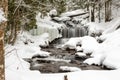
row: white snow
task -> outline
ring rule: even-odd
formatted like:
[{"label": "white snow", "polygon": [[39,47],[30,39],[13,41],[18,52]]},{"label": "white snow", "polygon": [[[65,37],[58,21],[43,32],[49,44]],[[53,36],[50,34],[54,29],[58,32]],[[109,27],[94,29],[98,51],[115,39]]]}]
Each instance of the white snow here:
[{"label": "white snow", "polygon": [[52,9],[49,13],[50,16],[53,16],[51,15],[56,16],[57,14],[57,10],[56,9]]},{"label": "white snow", "polygon": [[48,80],[57,80],[55,79],[60,80],[64,80],[64,76],[67,75],[68,80],[99,80],[97,79],[106,80],[119,80],[120,78],[119,76],[120,72],[120,71],[116,70],[118,71],[114,70],[116,71],[112,70],[114,71],[102,71],[88,70],[75,72],[67,73],[52,74],[39,74],[35,72],[31,72],[27,71],[26,72],[22,71],[17,71],[15,72],[10,70],[6,70],[7,74],[6,72],[6,80],[35,80],[33,79],[38,80],[43,80],[41,79]]},{"label": "white snow", "polygon": [[82,9],[78,9],[78,10],[71,11],[63,13],[59,16],[63,16],[61,17],[65,16],[68,17],[68,16],[81,14],[86,12]]},{"label": "white snow", "polygon": [[87,55],[82,52],[78,52],[74,54],[79,57],[85,57]]},{"label": "white snow", "polygon": [[105,41],[101,44],[100,45],[97,50],[94,51],[92,55],[94,57],[90,59],[88,59],[84,62],[86,63],[91,64],[96,64],[100,65],[100,64],[104,65],[109,68],[116,69],[120,68],[120,62],[119,64],[120,58],[120,53],[119,55],[120,49],[120,44],[119,39],[120,41],[120,29],[117,30],[111,33],[105,35],[104,33],[104,35]]},{"label": "white snow", "polygon": [[66,48],[72,49],[76,49],[77,42],[78,43],[82,40],[78,37],[74,38],[70,38],[69,41],[68,41],[64,44],[62,45],[62,49],[68,49]]},{"label": "white snow", "polygon": [[82,45],[81,48],[83,49],[83,53],[88,54],[93,52],[97,49],[99,45],[95,38],[88,36],[84,36],[83,38],[82,36],[81,45]]},{"label": "white snow", "polygon": [[[86,36],[82,37],[70,38],[69,41],[62,45],[62,49],[68,49],[66,48],[73,49],[77,49],[75,50],[82,49],[83,51],[83,53],[87,54],[91,53],[97,49],[99,45],[95,38],[89,36]],[[77,44],[81,44],[81,47],[78,47]]]},{"label": "white snow", "polygon": [[77,52],[82,51],[84,50],[79,46],[77,46],[76,49]]},{"label": "white snow", "polygon": [[101,34],[99,33],[105,34],[110,33],[116,30],[120,25],[120,17],[118,17],[112,20],[113,21],[107,22],[106,23],[104,22],[100,23],[92,22],[85,24],[86,28],[87,26],[88,28],[89,34],[88,32],[89,35],[96,34]]},{"label": "white snow", "polygon": [[[120,29],[115,30],[119,25],[120,19],[118,18],[115,20],[108,23],[103,24],[105,23],[100,24],[96,23],[90,23],[91,27],[89,27],[89,34],[96,33],[103,33],[98,39],[104,40],[104,42],[100,44],[98,43],[97,42],[95,38],[89,36],[79,37],[69,39],[69,41],[62,45],[63,50],[64,49],[68,48],[71,49],[75,49],[78,51],[83,50],[83,54],[82,52],[75,53],[77,54],[75,55],[84,56],[88,53],[91,53],[92,58],[89,58],[84,61],[84,63],[86,63],[90,65],[94,64],[98,65],[102,65],[112,69],[117,69],[115,70],[81,70],[75,67],[61,66],[60,68],[64,70],[68,70],[75,71],[75,72],[64,73],[60,73],[52,74],[53,73],[47,74],[42,74],[38,71],[30,71],[29,68],[30,64],[24,61],[22,58],[30,58],[34,55],[38,54],[44,56],[48,56],[51,54],[48,52],[41,51],[41,49],[39,46],[39,45],[43,46],[47,46],[49,45],[49,41],[51,41],[56,38],[60,37],[58,30],[59,29],[62,27],[61,24],[57,24],[53,22],[51,22],[49,17],[47,17],[44,19],[40,19],[40,13],[36,18],[37,22],[38,30],[35,31],[38,31],[34,34],[38,34],[40,35],[33,36],[27,32],[19,33],[17,40],[14,46],[8,45],[6,45],[5,50],[5,76],[6,80],[57,80],[64,80],[64,76],[67,75],[68,79],[69,80],[114,80],[120,80],[120,75],[119,77],[120,71]],[[72,12],[72,14],[68,12],[68,13],[63,14],[60,16],[69,16],[77,13],[74,12],[78,12],[79,14],[79,10],[77,11]],[[4,20],[3,15],[3,13],[0,9],[0,22]],[[60,59],[46,58],[46,60],[51,60],[62,61],[64,60]],[[77,46],[77,44],[79,44],[82,46]],[[41,66],[37,64],[36,64],[35,66]],[[23,44],[26,42],[27,42],[27,44]]]},{"label": "white snow", "polygon": [[4,16],[4,13],[0,7],[0,23],[4,21],[8,21],[7,20]]},{"label": "white snow", "polygon": [[81,71],[81,69],[76,67],[63,66],[60,66],[60,70],[63,71],[71,71],[69,72]]},{"label": "white snow", "polygon": [[59,30],[60,29],[64,26],[62,24],[56,23],[50,20],[52,19],[48,16],[46,16],[46,17],[42,19],[43,18],[40,18],[41,13],[39,13],[36,15],[36,19],[37,23],[36,21],[37,29],[31,30],[30,32],[35,34],[33,35],[40,35],[44,33],[48,33],[49,35],[49,40],[50,42],[55,39],[61,37],[61,33],[60,35]]}]

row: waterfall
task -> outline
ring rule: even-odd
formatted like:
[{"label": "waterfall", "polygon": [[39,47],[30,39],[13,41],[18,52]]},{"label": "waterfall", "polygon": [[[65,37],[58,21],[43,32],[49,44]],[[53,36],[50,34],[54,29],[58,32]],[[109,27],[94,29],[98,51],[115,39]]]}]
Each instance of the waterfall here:
[{"label": "waterfall", "polygon": [[68,28],[63,28],[62,31],[62,37],[65,38],[77,37],[81,37],[87,35],[88,34],[86,29],[83,27],[66,27]]}]

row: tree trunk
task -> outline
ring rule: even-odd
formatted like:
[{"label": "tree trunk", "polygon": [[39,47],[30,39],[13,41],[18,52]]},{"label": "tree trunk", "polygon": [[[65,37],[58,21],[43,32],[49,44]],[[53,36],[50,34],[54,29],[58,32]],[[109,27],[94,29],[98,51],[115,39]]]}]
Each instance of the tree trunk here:
[{"label": "tree trunk", "polygon": [[95,1],[90,0],[89,3],[90,4],[89,7],[90,16],[90,20],[91,22],[95,22]]},{"label": "tree trunk", "polygon": [[3,41],[4,37],[4,33],[1,29],[0,31],[0,80],[4,80],[4,39]]},{"label": "tree trunk", "polygon": [[[7,22],[4,22],[0,23],[0,80],[5,80],[5,76],[4,65],[5,67],[4,62],[4,29],[6,28],[7,24]],[[5,14],[5,17],[7,17],[8,7],[8,1],[6,0],[0,0],[0,8],[2,8]]]},{"label": "tree trunk", "polygon": [[106,2],[105,0],[105,22],[106,22],[111,20],[111,0],[107,0]]},{"label": "tree trunk", "polygon": [[100,9],[101,6],[100,1],[98,4],[98,12],[99,24],[101,21],[101,14],[100,16],[101,10],[100,11],[101,7]]}]

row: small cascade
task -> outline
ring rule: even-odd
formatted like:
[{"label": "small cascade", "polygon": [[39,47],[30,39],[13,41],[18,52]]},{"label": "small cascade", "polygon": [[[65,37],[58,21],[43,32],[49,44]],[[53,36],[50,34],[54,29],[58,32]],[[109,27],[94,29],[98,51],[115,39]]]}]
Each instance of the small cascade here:
[{"label": "small cascade", "polygon": [[87,35],[88,34],[86,29],[83,27],[69,27],[62,29],[62,37],[65,38],[77,37],[81,37]]}]

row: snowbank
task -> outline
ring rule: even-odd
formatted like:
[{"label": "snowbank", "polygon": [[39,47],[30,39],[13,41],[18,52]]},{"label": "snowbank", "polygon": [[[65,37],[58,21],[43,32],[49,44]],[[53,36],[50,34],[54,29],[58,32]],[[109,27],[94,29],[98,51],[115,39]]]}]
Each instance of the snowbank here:
[{"label": "snowbank", "polygon": [[5,69],[6,71],[10,70],[14,72],[12,73],[16,73],[18,71],[24,71],[24,73],[27,72],[31,73],[35,73],[37,74],[41,72],[37,71],[30,71],[29,68],[30,68],[30,64],[27,62],[22,59],[24,58],[31,58],[36,55],[38,55],[43,57],[47,57],[51,54],[50,53],[43,51],[41,51],[41,47],[40,49],[39,45],[45,45],[45,46],[49,44],[46,44],[46,40],[48,43],[48,34],[46,33],[42,34],[44,35],[37,36],[33,36],[31,35],[27,32],[21,32],[17,34],[19,35],[18,36],[16,42],[14,46],[8,45],[6,45],[5,50]]},{"label": "snowbank", "polygon": [[[83,51],[83,53],[88,54],[92,53],[93,52],[97,49],[99,45],[95,38],[89,36],[86,36],[82,37],[70,38],[69,41],[62,45],[62,49],[68,49],[66,48],[78,50],[79,52],[79,49]],[[78,46],[79,46],[79,47],[78,48]]]},{"label": "snowbank", "polygon": [[96,64],[100,65],[101,64],[109,68],[116,69],[120,68],[120,62],[119,64],[120,60],[120,53],[119,55],[120,49],[120,45],[119,47],[120,43],[119,41],[120,39],[120,29],[117,30],[111,33],[105,35],[104,33],[104,35],[105,41],[102,43],[100,45],[97,50],[94,51],[92,55],[94,57],[92,58],[88,59],[84,62],[86,63],[91,64]]},{"label": "snowbank", "polygon": [[120,24],[120,17],[117,18],[113,19],[112,21],[108,22],[104,23],[106,22],[99,23],[93,22],[91,22],[84,25],[88,28],[88,34],[92,36],[95,36],[93,35],[98,36],[101,34],[105,34],[110,33],[114,31],[118,28],[119,28]]},{"label": "snowbank", "polygon": [[88,70],[75,72],[67,73],[53,74],[40,74],[32,72],[25,71],[27,72],[23,71],[19,71],[15,72],[10,70],[5,71],[7,72],[6,75],[6,79],[9,80],[35,80],[33,79],[38,80],[44,80],[42,79],[47,80],[57,80],[55,79],[60,80],[64,80],[64,76],[67,75],[68,80],[99,80],[97,79],[104,80],[119,80],[120,78],[119,76],[120,72],[120,71],[100,71]]},{"label": "snowbank", "polygon": [[22,32],[20,31],[18,34],[17,39],[15,45],[24,45],[25,44],[31,46],[29,45],[34,46],[38,47],[41,46],[45,47],[49,45],[49,34],[47,33],[42,33],[44,34],[34,36],[30,34],[30,33],[26,31]]}]

